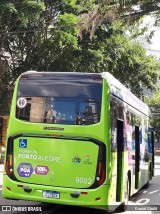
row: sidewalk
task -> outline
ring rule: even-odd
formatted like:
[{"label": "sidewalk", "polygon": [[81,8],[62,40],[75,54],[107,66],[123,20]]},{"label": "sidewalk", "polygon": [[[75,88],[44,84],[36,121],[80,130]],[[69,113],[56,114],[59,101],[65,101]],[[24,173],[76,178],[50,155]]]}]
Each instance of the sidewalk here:
[{"label": "sidewalk", "polygon": [[160,156],[160,149],[155,149],[154,153],[156,157],[157,156]]},{"label": "sidewalk", "polygon": [[3,171],[4,165],[2,164],[0,164],[0,188],[1,188],[3,181]]}]

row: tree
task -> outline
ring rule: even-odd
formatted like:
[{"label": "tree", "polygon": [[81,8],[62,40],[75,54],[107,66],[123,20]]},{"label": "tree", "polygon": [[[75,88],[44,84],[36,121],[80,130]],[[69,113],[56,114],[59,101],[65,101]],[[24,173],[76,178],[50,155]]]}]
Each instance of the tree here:
[{"label": "tree", "polygon": [[[55,54],[50,57],[58,57],[60,53],[58,53],[59,49],[63,50],[66,44],[76,47],[77,43],[77,30],[76,26],[77,22],[77,17],[72,13],[76,8],[75,0],[67,0],[59,1],[61,0],[52,1],[48,0],[38,1],[38,5],[36,0],[26,0],[13,2],[8,0],[5,8],[2,8],[2,13],[8,13],[4,10],[9,7],[9,15],[7,15],[6,21],[2,18],[4,22],[4,26],[0,26],[1,29],[6,29],[5,32],[0,34],[3,37],[4,34],[4,40],[2,45],[4,53],[8,53],[11,57],[11,62],[10,66],[11,70],[14,70],[14,76],[16,76],[15,72],[18,74],[27,69],[30,69],[33,65],[32,61],[32,57],[38,52],[40,60],[41,56],[41,55],[45,56],[50,54],[52,52]],[[44,52],[48,47],[52,48],[46,53]],[[45,69],[48,62],[46,60],[45,65]],[[41,63],[39,59],[37,63]],[[44,54],[41,54],[42,51]],[[45,59],[41,60],[44,61]],[[36,67],[37,65],[33,66]]]},{"label": "tree", "polygon": [[[7,102],[10,98],[9,97],[10,90],[9,85],[14,77],[12,72],[15,68],[20,60],[21,60],[20,51],[24,51],[24,43],[17,38],[22,38],[25,32],[26,34],[26,28],[28,24],[32,22],[33,19],[38,20],[40,16],[44,9],[44,4],[41,2],[37,2],[36,0],[32,0],[28,1],[24,0],[20,1],[2,0],[0,3],[0,107],[1,111],[6,110],[8,111],[9,107],[9,103]],[[36,26],[34,25],[28,30],[31,31]],[[23,46],[22,50],[20,46]]]},{"label": "tree", "polygon": [[160,119],[159,121],[160,113],[160,90],[157,90],[157,91],[154,95],[153,97],[146,99],[146,101],[148,104],[151,110],[152,114],[152,125],[154,128],[156,132],[159,137],[160,140]]},{"label": "tree", "polygon": [[80,14],[81,19],[80,19],[79,23],[80,35],[82,36],[84,31],[90,32],[90,36],[92,37],[98,27],[105,21],[112,23],[114,21],[118,19],[121,19],[124,23],[128,22],[129,24],[130,25],[143,16],[147,14],[147,15],[153,13],[155,14],[155,24],[159,24],[159,20],[160,2],[159,0],[151,0],[153,1],[147,0],[100,0],[102,1],[96,0],[90,0],[91,4],[90,3],[88,7],[88,2],[84,1],[82,2],[83,8],[84,8]]},{"label": "tree", "polygon": [[[108,1],[100,1],[90,0],[86,1],[70,0],[57,0],[53,1],[47,0],[15,0],[6,0],[0,9],[1,18],[0,26],[1,58],[7,62],[10,69],[9,72],[4,72],[0,77],[3,83],[7,86],[14,82],[18,75],[27,70],[34,69],[43,71],[66,71],[97,72],[108,71],[112,73],[121,81],[139,95],[141,94],[141,83],[152,90],[157,77],[156,72],[160,65],[151,57],[146,57],[144,49],[137,44],[133,44],[125,34],[126,29],[124,23],[115,21],[116,17],[122,17],[136,1]],[[8,88],[3,87],[4,89],[3,93],[5,97],[9,94]],[[123,4],[129,5],[125,11]],[[6,109],[5,104],[5,98],[3,108]],[[2,96],[1,98],[1,110],[2,108]],[[9,61],[5,56],[9,56]],[[105,2],[105,8],[103,6]]]},{"label": "tree", "polygon": [[[0,75],[1,83],[5,81],[5,86],[12,85],[19,74],[27,70],[36,68],[48,70],[48,65],[50,61],[54,61],[63,51],[66,47],[72,45],[76,48],[77,42],[77,34],[76,23],[77,17],[72,13],[76,8],[75,0],[58,0],[54,1],[46,0],[42,1],[32,0],[19,0],[15,1],[11,0],[7,0],[5,1],[1,1],[0,6],[0,16],[1,14],[0,23],[0,41],[1,61],[5,61],[5,64],[8,64],[9,72],[2,72],[2,68]],[[2,97],[9,93],[10,89],[6,88],[2,83],[1,85],[2,89],[1,90],[2,94],[0,94],[1,99],[0,106],[1,110],[6,109],[6,100]],[[68,13],[64,12],[68,10]],[[9,55],[9,58],[5,57]]]},{"label": "tree", "polygon": [[160,63],[152,56],[147,56],[146,54],[146,50],[138,43],[130,41],[129,38],[119,34],[114,34],[111,38],[107,40],[106,45],[106,51],[107,53],[106,62],[108,69],[106,70],[113,72],[114,76],[120,80],[123,84],[130,88],[133,93],[142,98],[143,94],[143,87],[153,90],[156,89],[155,84],[157,81],[158,76],[160,67]]},{"label": "tree", "polygon": [[111,73],[118,79],[127,87],[131,89],[133,93],[142,98],[143,92],[143,87],[153,90],[156,88],[155,82],[157,82],[158,74],[160,67],[160,63],[152,56],[147,56],[146,51],[140,44],[132,41],[125,35],[120,25],[116,23],[114,27],[103,25],[97,29],[91,41],[88,34],[84,34],[83,38],[79,42],[79,49],[75,50],[74,49],[70,50],[69,55],[65,54],[61,57],[56,60],[53,70],[57,68],[59,70],[65,71],[88,72],[98,73],[99,72],[107,71]]}]

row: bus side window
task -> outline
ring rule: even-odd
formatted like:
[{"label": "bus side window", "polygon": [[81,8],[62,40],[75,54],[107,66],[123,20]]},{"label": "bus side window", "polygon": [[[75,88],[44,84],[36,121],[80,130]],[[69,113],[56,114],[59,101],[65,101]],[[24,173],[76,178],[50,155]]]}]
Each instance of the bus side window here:
[{"label": "bus side window", "polygon": [[110,106],[111,110],[110,108],[111,116],[110,114],[111,120],[111,148],[112,152],[116,151],[117,149],[117,106],[115,104],[115,98],[111,96]]},{"label": "bus side window", "polygon": [[121,120],[123,120],[123,102],[119,101],[117,103],[118,107],[117,105],[118,113],[118,117],[117,118]]},{"label": "bus side window", "polygon": [[111,126],[112,128],[117,126],[117,108],[114,102],[114,98],[113,101],[112,99],[110,104],[111,112],[110,110],[111,113]]}]

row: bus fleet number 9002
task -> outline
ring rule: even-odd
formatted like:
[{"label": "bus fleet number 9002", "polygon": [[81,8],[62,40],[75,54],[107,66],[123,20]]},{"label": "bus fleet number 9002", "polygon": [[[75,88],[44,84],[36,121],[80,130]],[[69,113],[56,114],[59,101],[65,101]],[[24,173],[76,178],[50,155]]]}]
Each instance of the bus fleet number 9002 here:
[{"label": "bus fleet number 9002", "polygon": [[92,184],[92,179],[90,178],[76,177],[76,183],[83,184]]}]

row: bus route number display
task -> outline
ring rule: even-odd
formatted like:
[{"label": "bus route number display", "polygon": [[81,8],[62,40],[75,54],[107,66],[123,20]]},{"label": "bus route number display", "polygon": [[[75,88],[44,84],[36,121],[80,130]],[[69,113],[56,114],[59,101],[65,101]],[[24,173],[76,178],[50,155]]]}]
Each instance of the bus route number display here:
[{"label": "bus route number display", "polygon": [[23,97],[19,97],[17,101],[17,107],[20,108],[25,108],[25,107],[27,104],[27,99]]}]

